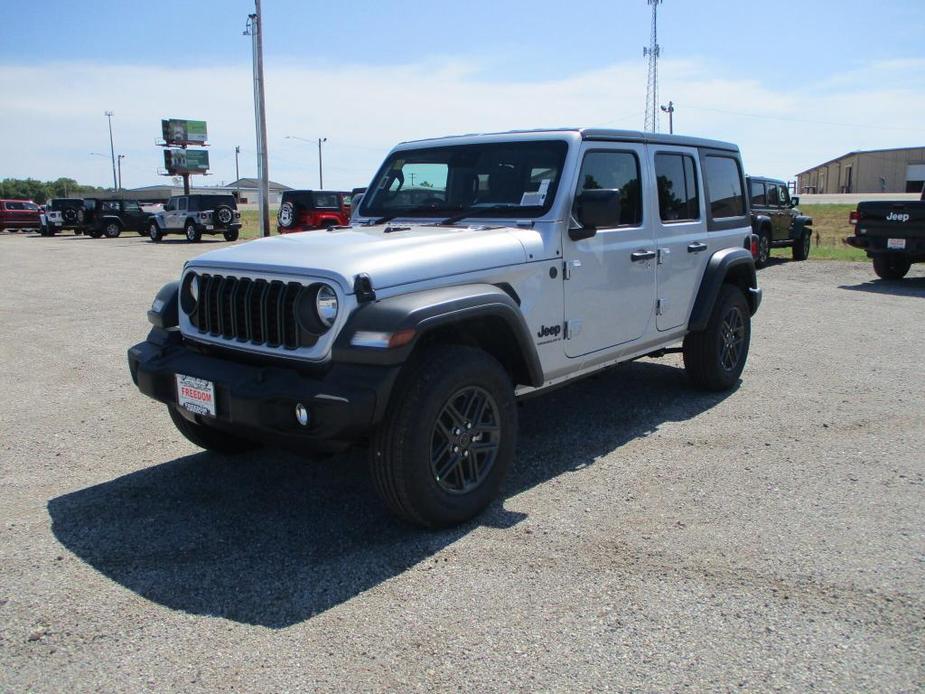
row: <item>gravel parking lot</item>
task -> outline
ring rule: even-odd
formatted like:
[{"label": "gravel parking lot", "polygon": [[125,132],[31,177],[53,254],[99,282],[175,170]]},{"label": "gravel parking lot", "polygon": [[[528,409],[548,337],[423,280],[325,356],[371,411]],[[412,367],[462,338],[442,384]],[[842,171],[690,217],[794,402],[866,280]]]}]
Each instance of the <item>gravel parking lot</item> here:
[{"label": "gravel parking lot", "polygon": [[131,233],[113,241],[3,233],[0,237],[0,485],[0,691],[336,690],[730,690],[920,691],[925,684],[925,380],[921,335],[925,321],[925,266],[917,266],[901,284],[876,281],[869,264],[776,261],[759,274],[766,298],[754,324],[751,356],[741,386],[729,395],[704,395],[688,388],[678,357],[636,362],[522,405],[519,454],[504,496],[479,522],[448,532],[424,533],[391,519],[374,497],[360,451],[317,462],[270,450],[229,460],[198,451],[175,431],[164,408],[140,395],[131,383],[124,352],[147,333],[145,313],[156,290],[179,273],[183,259],[224,243],[149,242]]}]

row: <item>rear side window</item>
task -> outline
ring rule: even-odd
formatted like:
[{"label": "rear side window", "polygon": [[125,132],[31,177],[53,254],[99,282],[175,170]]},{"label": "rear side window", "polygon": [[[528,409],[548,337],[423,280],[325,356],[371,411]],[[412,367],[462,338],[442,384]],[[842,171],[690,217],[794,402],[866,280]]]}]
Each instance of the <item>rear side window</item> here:
[{"label": "rear side window", "polygon": [[621,190],[621,225],[639,226],[642,221],[642,205],[639,164],[636,154],[629,152],[614,152],[598,151],[588,153],[583,162],[579,180],[579,193],[584,190],[617,189]]},{"label": "rear side window", "polygon": [[328,208],[335,209],[340,207],[339,201],[339,197],[337,193],[315,193],[314,198],[315,206],[319,208]]},{"label": "rear side window", "polygon": [[660,214],[662,222],[685,221],[694,221],[700,218],[699,201],[699,192],[693,158],[683,154],[656,154],[655,163],[659,200]]},{"label": "rear side window", "polygon": [[24,208],[23,203],[17,202],[8,202],[4,204],[7,210],[23,210]]},{"label": "rear side window", "polygon": [[766,206],[767,202],[764,182],[751,180],[749,183],[751,206]]},{"label": "rear side window", "polygon": [[768,184],[768,204],[772,206],[778,206],[780,203],[778,186],[772,184]]},{"label": "rear side window", "polygon": [[744,216],[746,208],[741,174],[737,160],[729,157],[709,155],[705,158],[705,175],[709,192],[711,215],[713,219],[720,219]]}]

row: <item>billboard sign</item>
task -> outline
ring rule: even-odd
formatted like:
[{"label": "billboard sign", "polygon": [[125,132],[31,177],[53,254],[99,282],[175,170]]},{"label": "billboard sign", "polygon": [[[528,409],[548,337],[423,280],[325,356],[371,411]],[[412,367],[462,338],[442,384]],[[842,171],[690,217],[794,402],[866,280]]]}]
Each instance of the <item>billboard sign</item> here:
[{"label": "billboard sign", "polygon": [[209,170],[209,154],[207,150],[164,149],[164,159],[165,167],[169,175],[189,173],[195,173],[202,174]]},{"label": "billboard sign", "polygon": [[207,139],[207,126],[205,121],[176,119],[162,119],[162,132],[163,138],[168,145],[203,145]]}]

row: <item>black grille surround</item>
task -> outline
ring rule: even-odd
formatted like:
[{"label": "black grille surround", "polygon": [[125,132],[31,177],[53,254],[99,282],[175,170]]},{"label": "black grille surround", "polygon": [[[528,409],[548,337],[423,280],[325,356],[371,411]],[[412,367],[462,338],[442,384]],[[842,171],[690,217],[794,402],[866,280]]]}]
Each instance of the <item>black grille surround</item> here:
[{"label": "black grille surround", "polygon": [[[316,345],[320,335],[304,329],[299,320],[299,306],[304,298],[313,301],[317,285],[289,281],[248,278],[196,272],[199,279],[199,297],[192,310],[187,312],[191,324],[199,333],[243,345],[253,345],[290,350]],[[186,292],[191,272],[181,284],[181,292]]]}]

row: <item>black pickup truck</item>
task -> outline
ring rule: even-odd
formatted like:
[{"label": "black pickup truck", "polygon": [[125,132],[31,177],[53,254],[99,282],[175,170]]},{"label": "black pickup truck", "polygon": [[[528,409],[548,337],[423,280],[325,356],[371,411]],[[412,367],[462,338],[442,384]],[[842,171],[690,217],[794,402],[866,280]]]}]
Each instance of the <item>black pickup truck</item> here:
[{"label": "black pickup truck", "polygon": [[908,272],[912,263],[925,262],[925,190],[922,191],[921,201],[869,201],[859,203],[857,210],[850,213],[850,222],[855,228],[855,234],[844,240],[848,245],[864,250],[872,260],[875,273],[882,279],[897,280],[903,278]]}]

